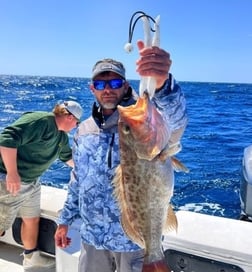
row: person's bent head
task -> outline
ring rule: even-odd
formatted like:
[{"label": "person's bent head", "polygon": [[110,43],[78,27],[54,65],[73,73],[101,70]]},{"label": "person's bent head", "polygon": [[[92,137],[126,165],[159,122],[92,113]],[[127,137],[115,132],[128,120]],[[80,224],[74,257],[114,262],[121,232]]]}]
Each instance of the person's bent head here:
[{"label": "person's bent head", "polygon": [[64,103],[60,104],[58,104],[54,107],[53,112],[55,116],[55,120],[58,128],[60,130],[66,131],[67,132],[71,130],[79,124],[82,116],[83,110],[79,103],[78,103],[74,101],[65,101]]}]

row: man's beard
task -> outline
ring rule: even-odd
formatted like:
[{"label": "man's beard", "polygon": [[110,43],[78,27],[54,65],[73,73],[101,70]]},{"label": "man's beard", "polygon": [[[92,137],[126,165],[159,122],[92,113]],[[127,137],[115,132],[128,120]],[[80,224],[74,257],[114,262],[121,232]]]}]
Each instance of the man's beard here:
[{"label": "man's beard", "polygon": [[107,103],[103,103],[101,104],[102,108],[107,109],[115,109],[117,107],[118,103],[105,102]]}]

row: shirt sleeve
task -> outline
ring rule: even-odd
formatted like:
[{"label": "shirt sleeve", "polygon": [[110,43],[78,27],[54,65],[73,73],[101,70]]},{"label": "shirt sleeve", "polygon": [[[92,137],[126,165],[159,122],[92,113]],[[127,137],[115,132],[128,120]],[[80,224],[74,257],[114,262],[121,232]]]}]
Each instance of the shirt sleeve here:
[{"label": "shirt sleeve", "polygon": [[157,107],[162,113],[166,122],[167,122],[172,131],[171,136],[169,141],[171,145],[179,142],[187,125],[188,121],[186,107],[186,100],[184,94],[181,89],[181,88],[172,75],[173,74],[169,74],[169,79],[167,79],[165,83],[161,89],[156,92],[153,98],[153,102],[155,103]]},{"label": "shirt sleeve", "polygon": [[43,126],[38,125],[34,122],[27,122],[26,118],[25,116],[21,116],[17,121],[10,125],[6,127],[0,135],[0,145],[3,146],[12,148],[16,148],[22,145],[24,145],[35,139],[38,140],[41,138],[42,130]]},{"label": "shirt sleeve", "polygon": [[78,181],[76,180],[74,170],[72,170],[71,174],[71,178],[69,183],[68,185],[68,189],[67,198],[62,209],[59,217],[57,221],[58,224],[71,225],[71,224],[75,219],[79,218],[79,203],[78,199],[79,191]]},{"label": "shirt sleeve", "polygon": [[38,143],[42,140],[48,140],[49,136],[55,132],[51,129],[52,125],[51,119],[54,118],[52,114],[49,114],[45,112],[26,112],[18,118],[15,122],[10,125],[6,127],[0,135],[0,145],[7,147],[11,147],[16,148],[22,145],[25,145],[31,143]]},{"label": "shirt sleeve", "polygon": [[82,164],[79,163],[81,154],[81,152],[78,152],[77,146],[79,145],[78,141],[79,139],[75,134],[75,137],[73,143],[73,149],[72,147],[73,153],[74,167],[71,172],[70,179],[70,181],[68,185],[68,189],[67,198],[65,202],[59,218],[57,222],[60,224],[70,225],[74,220],[80,217],[79,204],[79,192],[80,188],[79,179],[83,180],[83,178],[78,174],[79,168]]},{"label": "shirt sleeve", "polygon": [[66,162],[70,160],[71,158],[72,160],[72,150],[69,143],[69,139],[67,135],[64,136],[66,136],[65,140],[65,144],[62,147],[59,155],[59,159],[63,162]]}]

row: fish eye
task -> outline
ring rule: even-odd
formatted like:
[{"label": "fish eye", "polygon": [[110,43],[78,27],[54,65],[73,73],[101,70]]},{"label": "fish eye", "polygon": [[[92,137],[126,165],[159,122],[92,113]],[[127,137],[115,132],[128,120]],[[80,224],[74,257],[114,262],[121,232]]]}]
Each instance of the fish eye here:
[{"label": "fish eye", "polygon": [[130,127],[128,125],[124,125],[122,128],[123,133],[125,134],[129,134],[130,132]]}]

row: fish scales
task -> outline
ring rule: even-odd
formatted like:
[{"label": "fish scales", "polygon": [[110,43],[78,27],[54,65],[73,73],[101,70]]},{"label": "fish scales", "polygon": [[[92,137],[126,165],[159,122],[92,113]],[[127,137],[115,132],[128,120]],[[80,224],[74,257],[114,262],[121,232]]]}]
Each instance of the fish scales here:
[{"label": "fish scales", "polygon": [[[117,198],[121,212],[121,220],[124,231],[130,238],[133,241],[145,250],[144,266],[143,271],[148,271],[146,267],[150,264],[159,262],[165,259],[162,250],[162,236],[165,229],[171,228],[176,228],[176,218],[169,206],[170,200],[173,194],[174,178],[171,159],[168,155],[170,131],[162,116],[150,100],[148,94],[145,93],[143,97],[139,97],[135,105],[124,107],[118,106],[119,116],[118,126],[120,147],[120,165],[118,166],[114,180],[115,194]],[[154,271],[171,271],[164,266],[163,270],[151,270]]]}]

